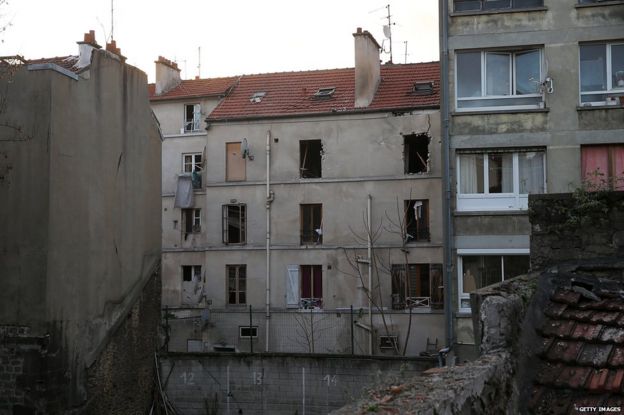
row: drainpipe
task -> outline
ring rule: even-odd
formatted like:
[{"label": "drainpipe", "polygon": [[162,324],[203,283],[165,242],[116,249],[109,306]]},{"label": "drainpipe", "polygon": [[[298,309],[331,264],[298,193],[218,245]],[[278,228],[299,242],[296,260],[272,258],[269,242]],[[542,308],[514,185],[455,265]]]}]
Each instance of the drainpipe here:
[{"label": "drainpipe", "polygon": [[369,289],[368,302],[369,326],[370,327],[369,334],[369,354],[373,356],[373,330],[372,307],[372,297],[373,293],[372,288],[372,243],[371,234],[372,230],[371,219],[371,204],[372,198],[369,193],[367,200],[367,222],[368,226],[367,233],[368,236],[367,241],[368,271],[368,291]]},{"label": "drainpipe", "polygon": [[453,236],[451,210],[451,192],[450,159],[449,118],[449,107],[448,36],[448,0],[439,0],[440,48],[441,78],[441,105],[443,156],[443,178],[444,196],[443,200],[444,222],[444,261],[445,265],[444,278],[444,308],[446,339],[446,346],[452,349],[454,342],[454,330],[452,306],[452,246]]},{"label": "drainpipe", "polygon": [[266,299],[265,304],[266,308],[265,313],[266,320],[265,347],[265,351],[269,352],[270,336],[270,273],[271,251],[271,238],[270,223],[271,204],[274,198],[274,194],[270,189],[270,156],[271,150],[270,146],[271,132],[269,129],[266,136],[266,278]]}]

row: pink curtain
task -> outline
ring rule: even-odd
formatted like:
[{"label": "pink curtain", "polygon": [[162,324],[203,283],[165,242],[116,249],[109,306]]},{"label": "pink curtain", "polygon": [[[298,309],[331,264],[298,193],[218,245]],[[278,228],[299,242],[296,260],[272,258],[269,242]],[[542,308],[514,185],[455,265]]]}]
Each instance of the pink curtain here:
[{"label": "pink curtain", "polygon": [[609,174],[608,161],[608,146],[585,146],[581,148],[581,159],[582,177],[591,190],[597,190],[608,186],[608,178]]},{"label": "pink curtain", "polygon": [[618,145],[616,146],[612,146],[612,157],[614,161],[613,181],[614,185],[614,190],[624,190],[624,146]]}]

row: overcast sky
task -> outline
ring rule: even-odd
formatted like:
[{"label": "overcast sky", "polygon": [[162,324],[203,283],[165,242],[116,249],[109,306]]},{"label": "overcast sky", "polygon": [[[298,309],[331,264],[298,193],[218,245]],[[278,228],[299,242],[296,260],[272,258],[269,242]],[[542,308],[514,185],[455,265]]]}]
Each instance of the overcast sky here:
[{"label": "overcast sky", "polygon": [[[270,72],[348,67],[353,67],[353,33],[358,26],[370,31],[381,44],[384,39],[383,25],[387,23],[385,6],[389,3],[392,16],[393,59],[395,63],[405,63],[405,41],[407,41],[407,62],[422,62],[438,60],[438,37],[437,0],[268,0],[176,1],[154,0],[114,0],[114,37],[129,63],[144,70],[152,83],[154,76],[154,61],[159,54],[178,62],[184,78],[194,78],[198,73],[198,48],[201,48],[201,77],[211,77]],[[111,0],[9,0],[9,5],[0,10],[0,21],[12,23],[3,35],[0,55],[20,54],[30,59],[43,57],[62,56],[77,53],[76,41],[82,40],[83,33],[91,29],[96,31],[96,39],[103,47],[111,32]],[[386,62],[390,56],[384,53],[381,58]]]}]

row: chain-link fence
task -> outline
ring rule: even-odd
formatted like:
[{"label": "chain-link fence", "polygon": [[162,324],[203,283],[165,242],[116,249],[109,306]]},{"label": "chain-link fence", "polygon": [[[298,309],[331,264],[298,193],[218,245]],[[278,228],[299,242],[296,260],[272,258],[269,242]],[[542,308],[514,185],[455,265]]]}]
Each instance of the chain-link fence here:
[{"label": "chain-link fence", "polygon": [[[188,309],[163,309],[163,325],[167,334],[165,345],[169,351],[182,352],[211,352],[215,351],[352,354],[358,355],[367,354],[372,350],[374,354],[398,354],[417,355],[421,352],[434,351],[436,343],[443,338],[443,316],[440,312],[416,313],[389,311],[373,313],[373,332],[371,337],[368,310],[351,308],[331,310],[271,310],[268,319],[264,311],[249,308],[233,310]],[[407,346],[404,340],[409,336]]]}]

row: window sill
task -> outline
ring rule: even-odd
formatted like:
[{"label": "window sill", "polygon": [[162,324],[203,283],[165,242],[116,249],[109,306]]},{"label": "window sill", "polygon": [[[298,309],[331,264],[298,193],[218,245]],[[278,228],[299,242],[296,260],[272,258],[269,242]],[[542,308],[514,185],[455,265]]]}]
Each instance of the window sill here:
[{"label": "window sill", "polygon": [[508,210],[499,210],[493,211],[489,210],[477,211],[454,211],[453,214],[455,216],[482,216],[486,215],[491,216],[500,216],[523,215],[527,215],[529,210],[513,209]]},{"label": "window sill", "polygon": [[604,110],[623,109],[624,107],[624,106],[620,105],[593,105],[591,106],[577,106],[577,111],[585,111]]},{"label": "window sill", "polygon": [[504,14],[512,13],[529,12],[535,12],[546,11],[549,9],[546,7],[535,7],[531,8],[504,9],[489,10],[467,11],[453,12],[449,13],[449,17],[457,17],[466,16],[481,15]]},{"label": "window sill", "polygon": [[575,4],[574,8],[580,9],[593,7],[604,6],[619,5],[624,4],[624,0],[612,0],[610,1],[603,1],[595,3],[593,3]]},{"label": "window sill", "polygon": [[532,113],[548,113],[550,108],[536,108],[534,109],[512,109],[490,110],[492,109],[484,110],[460,111],[455,111],[450,114],[453,116],[476,115],[501,114],[509,114]]}]

